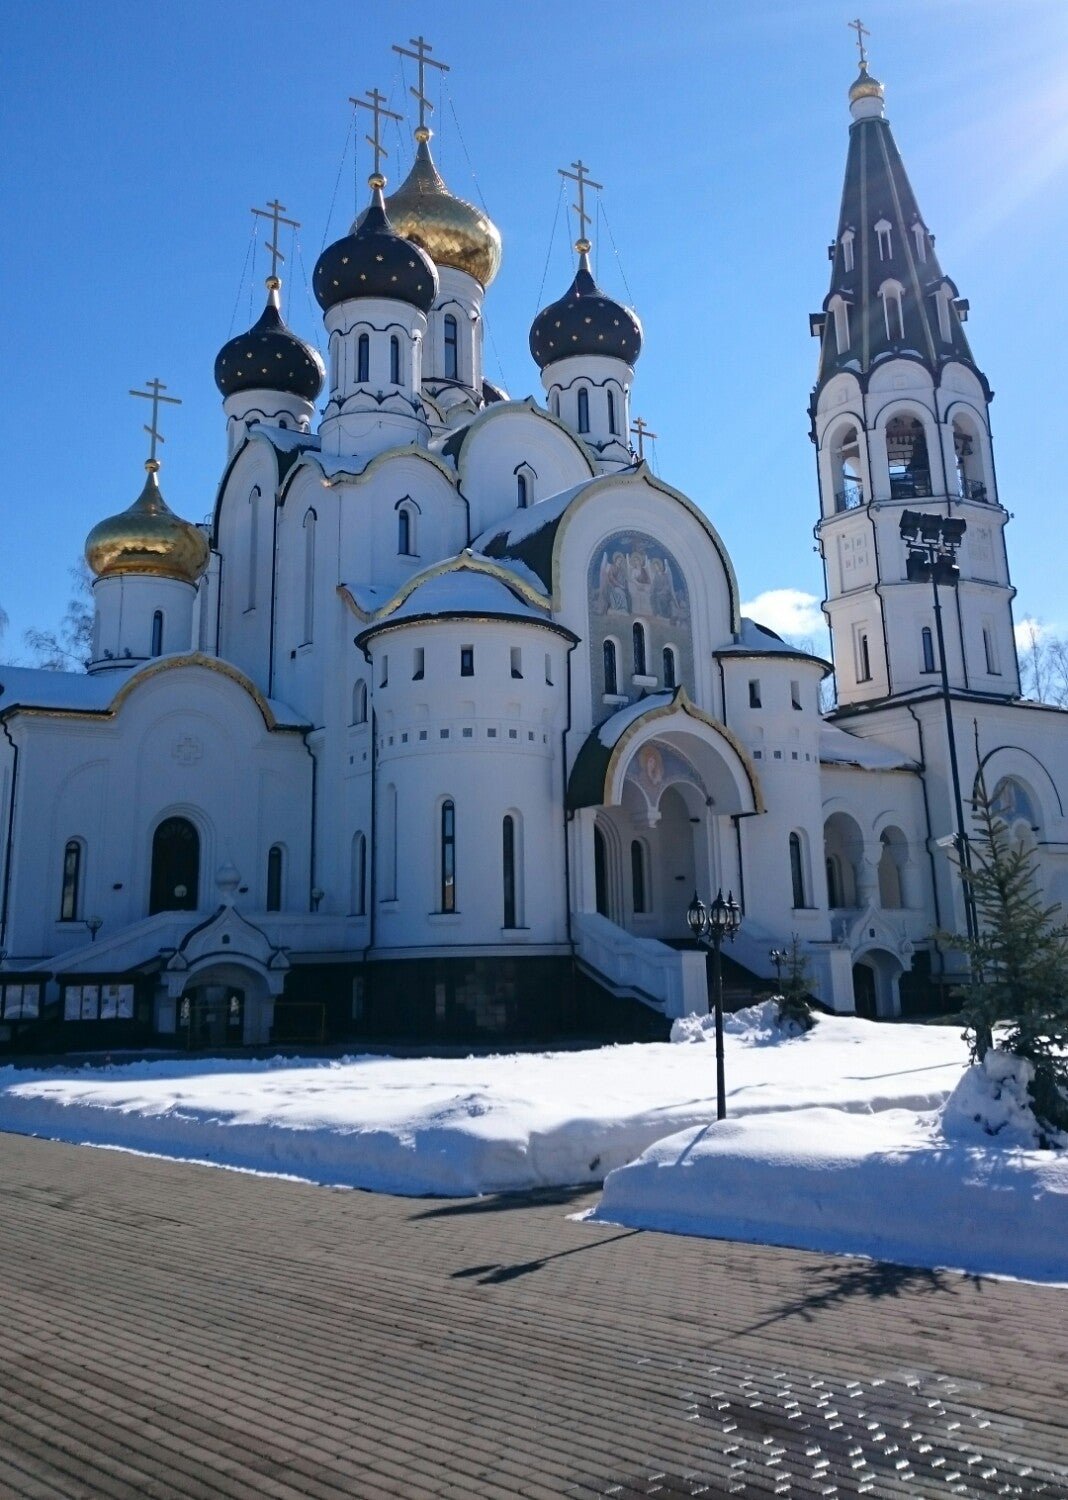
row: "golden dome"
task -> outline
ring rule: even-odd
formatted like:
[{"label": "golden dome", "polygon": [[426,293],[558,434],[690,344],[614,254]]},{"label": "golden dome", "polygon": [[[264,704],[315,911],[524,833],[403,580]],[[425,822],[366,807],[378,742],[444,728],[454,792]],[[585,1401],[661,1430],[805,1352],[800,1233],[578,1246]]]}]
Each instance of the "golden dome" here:
[{"label": "golden dome", "polygon": [[429,149],[430,130],[421,126],[416,130],[417,150],[414,164],[408,176],[395,193],[385,199],[385,208],[392,226],[397,233],[419,245],[440,266],[450,266],[470,274],[486,288],[500,269],[501,241],[498,229],[480,209],[450,193],[434,164]]},{"label": "golden dome", "polygon": [[850,103],[866,98],[884,99],[885,93],[883,84],[868,73],[866,64],[862,63],[860,73],[850,89],[849,94]]},{"label": "golden dome", "polygon": [[201,530],[172,513],[161,495],[156,478],[159,465],[155,459],[146,462],[147,478],[140,496],[128,509],[97,524],[88,535],[85,547],[86,559],[95,576],[141,575],[168,578],[192,584],[198,580],[208,562],[208,543]]}]

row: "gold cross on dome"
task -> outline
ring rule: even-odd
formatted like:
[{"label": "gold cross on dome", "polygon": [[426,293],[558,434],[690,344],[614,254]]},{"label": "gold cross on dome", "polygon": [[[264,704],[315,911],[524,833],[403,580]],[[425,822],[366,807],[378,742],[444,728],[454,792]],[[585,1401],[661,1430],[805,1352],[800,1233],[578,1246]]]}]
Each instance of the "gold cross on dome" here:
[{"label": "gold cross on dome", "polygon": [[577,215],[579,223],[579,241],[588,241],[586,227],[591,221],[591,217],[585,210],[585,192],[588,187],[599,191],[603,185],[589,178],[589,170],[580,159],[570,164],[574,170],[558,169],[559,175],[566,179],[576,181],[577,187],[578,203],[570,205]]},{"label": "gold cross on dome", "polygon": [[644,419],[640,416],[635,419],[630,431],[636,435],[638,444],[637,451],[639,460],[644,460],[644,442],[646,438],[655,441],[658,435],[649,429]]},{"label": "gold cross on dome", "polygon": [[857,41],[860,57],[860,65],[862,69],[866,69],[868,61],[864,38],[870,35],[870,31],[864,26],[861,20],[858,18],[846,24],[857,32]]},{"label": "gold cross on dome", "polygon": [[168,388],[157,378],[146,381],[146,390],[130,389],[129,395],[152,400],[152,413],[151,424],[144,427],[144,431],[150,436],[150,452],[147,466],[158,470],[159,464],[156,458],[156,444],[165,441],[162,435],[157,429],[159,403],[182,404],[181,399],[160,394]]},{"label": "gold cross on dome", "polygon": [[450,70],[448,65],[429,56],[432,46],[421,36],[409,40],[414,52],[395,43],[391,49],[401,56],[416,60],[418,71],[418,86],[408,88],[409,92],[417,99],[419,106],[419,126],[421,130],[426,128],[426,113],[433,112],[434,106],[425,93],[426,69],[429,66],[437,69],[444,73]]},{"label": "gold cross on dome", "polygon": [[[365,91],[366,99],[350,97],[350,102],[356,107],[361,107],[369,111],[373,117],[372,134],[365,136],[365,140],[372,146],[374,153],[374,164],[373,175],[376,179],[381,177],[380,167],[381,159],[389,154],[381,140],[381,119],[390,119],[397,121],[402,120],[402,115],[384,108],[387,97],[379,92],[376,88]],[[375,185],[382,186],[384,182],[379,182]]]},{"label": "gold cross on dome", "polygon": [[268,203],[267,209],[251,208],[252,215],[272,219],[272,239],[266,246],[272,258],[271,278],[277,280],[277,270],[279,262],[284,262],[285,257],[277,243],[279,226],[283,224],[297,229],[301,226],[299,222],[285,217],[285,207],[276,199]]}]

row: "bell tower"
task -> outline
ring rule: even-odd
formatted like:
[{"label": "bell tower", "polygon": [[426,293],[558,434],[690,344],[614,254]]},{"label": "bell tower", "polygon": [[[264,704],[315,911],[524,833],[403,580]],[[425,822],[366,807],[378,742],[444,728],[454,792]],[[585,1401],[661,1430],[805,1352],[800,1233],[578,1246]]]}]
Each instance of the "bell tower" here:
[{"label": "bell tower", "polygon": [[951,689],[998,699],[1017,698],[1020,690],[1013,631],[1011,585],[1004,539],[1007,512],[999,499],[989,425],[990,386],[975,362],[964,329],[969,307],[941,267],[933,236],[919,208],[885,113],[883,85],[870,74],[861,23],[857,26],[861,69],[848,94],[852,120],[839,224],[828,254],[831,265],[830,291],[809,326],[820,342],[819,369],[810,404],[811,436],[816,448],[821,509],[815,532],[825,567],[825,613],[830,628],[839,706],[881,703],[933,687],[940,673],[930,588],[908,579],[900,519],[905,509],[965,521],[959,582],[946,600],[945,659]]}]

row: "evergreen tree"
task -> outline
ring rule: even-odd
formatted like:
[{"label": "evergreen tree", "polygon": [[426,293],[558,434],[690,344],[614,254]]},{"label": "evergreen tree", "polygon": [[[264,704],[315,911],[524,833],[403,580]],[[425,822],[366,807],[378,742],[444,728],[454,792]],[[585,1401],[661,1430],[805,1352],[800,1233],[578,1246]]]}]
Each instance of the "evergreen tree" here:
[{"label": "evergreen tree", "polygon": [[994,1026],[1005,1028],[998,1044],[1031,1063],[1035,1073],[1029,1088],[1035,1115],[1044,1132],[1068,1131],[1068,927],[1059,917],[1059,905],[1045,906],[1037,883],[1035,851],[1015,839],[980,776],[972,806],[975,830],[969,842],[971,869],[961,868],[961,874],[971,893],[977,916],[978,936],[973,940],[950,935],[948,942],[969,955],[971,971],[963,1014],[973,1059],[980,1061],[991,1045]]},{"label": "evergreen tree", "polygon": [[779,999],[778,1016],[780,1024],[793,1022],[804,1031],[810,1030],[816,1022],[810,1000],[812,981],[808,966],[807,957],[801,948],[798,934],[794,933],[787,951],[782,993]]}]

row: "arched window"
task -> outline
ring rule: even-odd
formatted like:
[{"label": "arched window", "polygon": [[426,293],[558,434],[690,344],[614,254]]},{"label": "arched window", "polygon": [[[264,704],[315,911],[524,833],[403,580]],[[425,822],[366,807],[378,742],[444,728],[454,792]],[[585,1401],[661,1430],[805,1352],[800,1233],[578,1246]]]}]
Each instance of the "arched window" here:
[{"label": "arched window", "polygon": [[610,388],[607,393],[608,427],[611,434],[617,434],[616,411],[615,394]]},{"label": "arched window", "polygon": [[390,383],[399,384],[401,380],[400,367],[400,342],[398,336],[392,335],[390,341]]},{"label": "arched window", "polygon": [[603,648],[604,691],[606,695],[618,695],[618,688],[617,651],[615,641],[606,638]]},{"label": "arched window", "polygon": [[440,813],[440,911],[450,913],[456,911],[456,847],[455,806],[453,800],[447,800],[442,803]]},{"label": "arched window", "polygon": [[315,547],[316,513],[310,509],[306,514],[303,522],[304,536],[304,551],[303,644],[308,644],[313,640],[315,576]]},{"label": "arched window", "polygon": [[398,554],[403,555],[412,555],[411,514],[407,507],[402,507],[398,513]]},{"label": "arched window", "polygon": [[443,325],[444,373],[446,378],[458,379],[458,327],[456,317],[450,313],[444,316]]},{"label": "arched window", "polygon": [[589,433],[590,428],[589,415],[589,397],[587,388],[583,387],[579,389],[577,400],[578,428],[579,433]]},{"label": "arched window", "polygon": [[886,909],[896,910],[904,907],[902,891],[901,869],[908,856],[907,845],[901,831],[897,829],[885,829],[880,836],[880,858],[877,871],[880,906]]},{"label": "arched window", "polygon": [[502,825],[502,870],[503,892],[503,927],[514,929],[517,925],[516,837],[516,821],[513,815],[509,814],[504,817]]},{"label": "arched window", "polygon": [[366,724],[368,712],[367,689],[366,682],[361,679],[354,683],[352,695],[352,721],[353,725]]},{"label": "arched window", "polygon": [[635,676],[645,676],[647,670],[646,635],[644,626],[639,622],[635,622],[632,628],[633,672]]},{"label": "arched window", "polygon": [[641,914],[647,911],[646,870],[644,845],[638,839],[631,842],[632,907],[635,914]]},{"label": "arched window", "polygon": [[931,495],[931,479],[925,428],[919,418],[909,415],[896,415],[887,422],[885,436],[892,499],[922,498]]},{"label": "arched window", "polygon": [[60,921],[80,921],[83,845],[79,840],[73,839],[66,842],[63,860]]},{"label": "arched window", "polygon": [[595,826],[594,833],[595,900],[597,914],[608,917],[607,858],[607,849],[604,835],[601,829]]},{"label": "arched window", "polygon": [[844,272],[851,272],[854,268],[854,231],[846,230],[841,237],[843,268]]},{"label": "arched window", "polygon": [[247,524],[247,551],[246,610],[255,610],[258,567],[258,533],[260,508],[259,504],[260,490],[257,485],[250,491]]},{"label": "arched window", "polygon": [[521,472],[517,476],[517,497],[518,507],[524,509],[528,507],[529,503],[529,484],[527,476]]},{"label": "arched window", "polygon": [[151,649],[150,653],[152,657],[158,657],[162,654],[164,617],[163,612],[158,610],[153,613],[151,640]]},{"label": "arched window", "polygon": [[162,911],[196,911],[198,903],[200,852],[200,840],[196,827],[185,817],[173,816],[163,820],[154,831],[152,846],[149,915]]},{"label": "arched window", "polygon": [[933,673],[936,669],[935,655],[932,628],[924,626],[921,632],[922,659],[923,663],[922,668],[923,673]]},{"label": "arched window", "polygon": [[283,846],[275,844],[269,849],[267,863],[266,904],[266,911],[275,912],[282,910],[283,872]]},{"label": "arched window", "polygon": [[834,486],[835,510],[839,512],[859,507],[865,502],[860,456],[859,436],[856,427],[847,427],[831,449],[832,475]]},{"label": "arched window", "polygon": [[831,304],[833,312],[837,353],[842,354],[847,352],[850,346],[849,306],[842,297],[836,297]]},{"label": "arched window", "polygon": [[841,871],[838,856],[827,856],[825,863],[828,896],[828,906],[833,909],[843,907]]},{"label": "arched window", "polygon": [[874,225],[877,241],[878,252],[880,260],[889,260],[892,256],[892,225],[885,219],[881,219]]},{"label": "arched window", "polygon": [[366,915],[366,837],[361,831],[354,835],[352,846],[350,909],[353,915],[362,916]]},{"label": "arched window", "polygon": [[983,469],[981,455],[981,446],[977,431],[970,422],[955,416],[953,423],[954,452],[956,469],[957,491],[962,499],[987,500],[987,488],[983,478]]},{"label": "arched window", "polygon": [[558,419],[560,415],[560,402],[558,392],[554,391],[551,400],[551,408],[553,415]]},{"label": "arched window", "polygon": [[795,909],[804,908],[806,904],[801,842],[800,835],[794,832],[789,835],[789,853],[792,888],[792,904]]},{"label": "arched window", "polygon": [[674,689],[677,685],[677,676],[676,655],[673,647],[667,646],[662,651],[663,681],[664,687]]},{"label": "arched window", "polygon": [[368,333],[364,333],[359,336],[357,343],[357,373],[356,377],[358,382],[369,382],[369,374],[370,341]]},{"label": "arched window", "polygon": [[879,295],[883,301],[886,336],[890,342],[900,342],[904,337],[902,303],[902,287],[896,281],[887,281],[879,289]]}]

